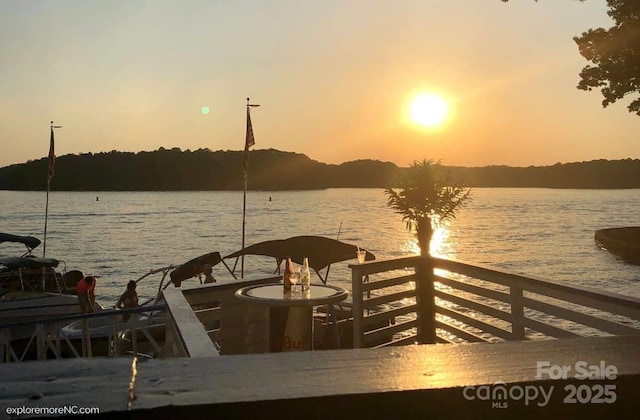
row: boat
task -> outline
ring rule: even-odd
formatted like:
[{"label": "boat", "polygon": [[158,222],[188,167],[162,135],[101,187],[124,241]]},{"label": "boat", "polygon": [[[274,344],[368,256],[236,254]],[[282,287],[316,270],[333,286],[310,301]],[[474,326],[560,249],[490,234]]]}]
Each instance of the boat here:
[{"label": "boat", "polygon": [[[33,250],[41,244],[40,240],[31,236],[21,236],[4,233],[0,233],[0,244],[4,255],[0,256],[0,327],[8,332],[11,342],[17,343],[23,340],[29,340],[33,333],[33,327],[24,323],[37,320],[44,320],[43,325],[48,328],[51,324],[47,320],[68,315],[80,314],[80,308],[75,291],[75,284],[85,276],[78,270],[66,271],[66,264],[62,261],[51,258],[40,258],[33,255]],[[24,250],[17,253],[17,256],[5,256],[8,249],[14,250],[16,245],[24,246]],[[61,264],[63,268],[62,272],[55,271]]]},{"label": "boat", "polygon": [[[101,311],[99,316],[92,316],[85,320],[79,319],[62,327],[60,333],[61,338],[73,345],[74,349],[68,348],[62,352],[62,357],[71,357],[81,352],[82,340],[85,324],[91,341],[92,356],[108,356],[116,347],[118,355],[133,351],[135,340],[138,354],[142,354],[152,358],[157,356],[161,350],[161,345],[165,340],[166,321],[164,310],[157,307],[164,305],[163,291],[170,286],[180,287],[183,281],[193,278],[199,278],[205,265],[214,266],[220,263],[224,264],[230,274],[235,277],[229,268],[222,259],[219,252],[210,252],[178,265],[169,265],[151,270],[135,280],[136,284],[160,276],[156,295],[143,301],[135,310],[136,315],[126,319],[122,315],[128,315],[132,310],[114,308]],[[143,308],[150,310],[139,313]],[[114,330],[117,335],[114,342]]]},{"label": "boat", "polygon": [[624,261],[631,264],[640,265],[640,227],[620,227],[616,228],[599,229],[595,233],[595,241],[600,247],[618,256]]},{"label": "boat", "polygon": [[[309,267],[314,270],[323,283],[327,283],[330,266],[334,263],[355,259],[359,251],[365,251],[365,261],[375,260],[375,255],[363,248],[334,239],[321,236],[312,236],[307,235],[290,237],[286,239],[265,241],[248,246],[224,257],[224,259],[236,259],[232,271],[235,271],[239,257],[247,255],[254,255],[272,257],[276,259],[276,272],[278,272],[282,261],[288,258],[298,264],[303,264],[304,258],[308,258]],[[319,272],[326,268],[324,275]]]},{"label": "boat", "polygon": [[[26,249],[20,256],[3,256],[4,252],[0,249],[0,294],[18,290],[29,291],[52,292],[66,294],[74,294],[76,283],[83,277],[81,272],[73,270],[67,274],[65,262],[52,258],[41,258],[33,255],[33,250],[39,246],[41,241],[33,236],[21,236],[4,233],[0,233],[0,245],[9,248],[16,244],[24,245]],[[63,267],[62,273],[55,271],[61,263]]]}]

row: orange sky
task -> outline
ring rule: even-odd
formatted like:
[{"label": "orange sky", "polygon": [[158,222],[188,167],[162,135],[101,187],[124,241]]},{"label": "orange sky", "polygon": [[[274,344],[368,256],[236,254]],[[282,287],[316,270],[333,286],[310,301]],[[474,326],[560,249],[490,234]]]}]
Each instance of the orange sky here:
[{"label": "orange sky", "polygon": [[[576,90],[579,70],[587,64],[571,38],[590,28],[611,26],[604,0],[539,2],[486,0],[320,1],[295,0],[218,2],[208,1],[0,1],[0,167],[47,156],[50,119],[64,126],[56,134],[56,154],[152,150],[159,148],[238,150],[244,147],[245,97],[262,106],[251,111],[257,149],[268,148],[299,152],[322,162],[335,163],[364,158],[379,159],[405,166],[420,158],[441,159],[445,165],[480,166],[495,164],[526,166],[599,159],[640,158],[637,135],[640,118],[627,112],[625,101],[602,110],[600,93]],[[436,130],[422,130],[407,121],[409,98],[424,90],[440,93],[450,102],[451,112],[444,125]]]}]

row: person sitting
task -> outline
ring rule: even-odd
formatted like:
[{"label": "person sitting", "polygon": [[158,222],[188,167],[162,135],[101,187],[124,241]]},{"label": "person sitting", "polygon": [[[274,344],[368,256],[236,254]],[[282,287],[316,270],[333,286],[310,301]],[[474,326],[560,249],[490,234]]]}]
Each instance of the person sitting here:
[{"label": "person sitting", "polygon": [[91,313],[95,312],[95,292],[96,278],[93,276],[86,276],[77,283],[76,288],[76,292],[78,299],[80,305],[81,313]]},{"label": "person sitting", "polygon": [[[115,306],[120,309],[125,308],[133,308],[138,307],[138,296],[136,290],[137,285],[136,281],[132,280],[128,282],[126,290],[120,297],[117,302]],[[126,321],[130,318],[130,314],[123,314],[123,320]]]}]

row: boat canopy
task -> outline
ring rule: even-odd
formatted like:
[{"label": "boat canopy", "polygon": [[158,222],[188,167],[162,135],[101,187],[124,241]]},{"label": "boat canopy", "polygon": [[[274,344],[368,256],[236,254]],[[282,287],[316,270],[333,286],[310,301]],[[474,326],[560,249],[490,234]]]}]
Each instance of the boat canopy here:
[{"label": "boat canopy", "polygon": [[181,265],[171,272],[170,275],[171,280],[175,287],[179,287],[182,281],[196,276],[202,272],[205,265],[209,265],[212,267],[221,262],[226,266],[228,271],[233,275],[233,274],[227,265],[223,262],[219,252],[212,252],[193,259]]},{"label": "boat canopy", "polygon": [[5,257],[0,259],[0,266],[5,266],[8,270],[26,269],[30,269],[46,267],[56,268],[59,264],[59,260],[49,258],[27,257]]},{"label": "boat canopy", "polygon": [[305,257],[308,257],[309,266],[317,272],[322,269],[329,266],[334,263],[357,258],[356,250],[366,251],[365,261],[375,260],[375,255],[363,248],[333,239],[320,236],[297,236],[281,240],[272,240],[258,243],[251,245],[224,257],[224,259],[233,258],[237,258],[243,255],[257,255],[268,256],[276,258],[278,268],[282,261],[288,257],[294,262],[298,264],[302,264]]},{"label": "boat canopy", "polygon": [[30,236],[21,236],[3,233],[0,233],[0,243],[7,242],[17,243],[21,243],[25,245],[30,251],[35,248],[39,246],[41,242],[40,240],[34,237]]}]

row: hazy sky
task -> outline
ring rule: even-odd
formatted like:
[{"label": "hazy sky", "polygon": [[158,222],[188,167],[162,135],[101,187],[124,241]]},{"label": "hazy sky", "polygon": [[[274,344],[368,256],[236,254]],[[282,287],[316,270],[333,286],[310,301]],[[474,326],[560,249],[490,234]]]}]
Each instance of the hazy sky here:
[{"label": "hazy sky", "polygon": [[[577,90],[578,73],[586,64],[572,38],[590,28],[611,26],[604,0],[589,0],[585,3],[568,0],[512,0],[506,4],[498,0],[321,0],[209,1],[131,0],[0,0],[0,167],[47,156],[50,119],[64,127],[56,132],[56,154],[152,150],[161,148],[241,150],[244,145],[246,96],[262,106],[251,111],[257,149],[271,148],[302,153],[328,164],[364,158],[392,161],[402,166],[422,158],[441,159],[445,165],[479,166],[501,164],[516,166],[543,165],[597,159],[640,158],[640,117],[628,113],[625,100],[603,110],[600,93]],[[419,91],[434,91],[449,100],[453,111],[438,130],[425,130],[408,121],[408,100]]]}]

